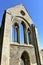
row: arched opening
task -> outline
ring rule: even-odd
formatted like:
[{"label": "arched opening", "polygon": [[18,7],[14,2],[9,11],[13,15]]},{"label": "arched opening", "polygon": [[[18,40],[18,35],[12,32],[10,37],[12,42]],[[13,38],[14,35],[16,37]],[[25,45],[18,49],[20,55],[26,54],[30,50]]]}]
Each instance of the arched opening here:
[{"label": "arched opening", "polygon": [[20,25],[20,43],[25,43],[26,45],[27,41],[26,38],[27,40],[26,35],[26,26],[24,22],[22,21]]},{"label": "arched opening", "polygon": [[27,30],[28,34],[27,38],[28,36],[28,43],[31,44],[31,32],[29,28]]},{"label": "arched opening", "polygon": [[22,54],[21,59],[21,65],[30,65],[30,59],[28,54],[25,50]]},{"label": "arched opening", "polygon": [[18,35],[19,27],[17,23],[15,23],[12,28],[12,41],[14,42],[18,42]]},{"label": "arched opening", "polygon": [[20,24],[20,43],[24,44],[24,35],[23,26],[24,25]]},{"label": "arched opening", "polygon": [[30,44],[30,29],[28,28],[26,33],[27,37],[27,44]]},{"label": "arched opening", "polygon": [[27,40],[27,44],[29,44],[29,38],[28,31],[26,32]]}]

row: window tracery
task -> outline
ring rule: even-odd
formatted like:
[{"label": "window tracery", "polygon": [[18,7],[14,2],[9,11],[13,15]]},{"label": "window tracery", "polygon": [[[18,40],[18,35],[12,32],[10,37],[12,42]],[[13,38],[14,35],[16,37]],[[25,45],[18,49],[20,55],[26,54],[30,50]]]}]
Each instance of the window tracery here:
[{"label": "window tracery", "polygon": [[30,42],[30,29],[29,28],[27,29],[26,25],[23,20],[22,22],[21,20],[20,27],[18,23],[14,23],[13,27],[12,28],[12,40],[13,42],[17,42],[21,44],[29,44]]}]

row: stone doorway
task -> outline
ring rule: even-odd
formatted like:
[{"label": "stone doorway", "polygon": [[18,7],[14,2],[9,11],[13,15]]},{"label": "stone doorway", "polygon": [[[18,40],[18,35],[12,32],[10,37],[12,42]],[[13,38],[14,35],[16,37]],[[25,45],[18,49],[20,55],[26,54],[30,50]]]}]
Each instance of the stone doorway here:
[{"label": "stone doorway", "polygon": [[21,65],[30,65],[30,59],[28,54],[25,50],[22,54],[21,59]]}]

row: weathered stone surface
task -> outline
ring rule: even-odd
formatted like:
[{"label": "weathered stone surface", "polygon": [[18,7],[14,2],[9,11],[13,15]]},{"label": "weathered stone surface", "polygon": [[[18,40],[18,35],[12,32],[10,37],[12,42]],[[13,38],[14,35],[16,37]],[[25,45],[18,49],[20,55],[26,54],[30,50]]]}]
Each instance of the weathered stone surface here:
[{"label": "weathered stone surface", "polygon": [[[14,65],[17,61],[19,64],[20,60],[18,59],[21,59],[21,56],[24,51],[27,51],[30,58],[31,59],[29,59],[32,64],[36,63],[35,53],[34,48],[34,47],[30,45],[31,46],[19,45],[11,44],[10,47],[10,65]],[[34,60],[34,61],[33,62],[33,60]],[[17,65],[17,64],[16,63],[16,65]]]},{"label": "weathered stone surface", "polygon": [[43,48],[41,51],[42,59],[42,63],[43,61]]},{"label": "weathered stone surface", "polygon": [[[33,24],[32,20],[31,19],[24,7],[22,4],[15,7],[13,7],[6,10],[6,16],[3,17],[6,19],[4,21],[5,23],[2,26],[2,31],[1,32],[3,33],[0,36],[0,38],[3,37],[3,39],[2,38],[0,43],[3,41],[2,45],[3,44],[3,46],[2,46],[2,56],[1,56],[2,58],[1,58],[1,65],[20,65],[20,62],[21,60],[20,59],[21,59],[21,56],[23,52],[26,51],[27,52],[30,58],[30,65],[32,64],[35,64],[36,63],[35,49],[34,49],[34,46],[30,45],[30,42],[29,45],[28,44],[25,44],[25,43],[22,45],[20,44],[20,35],[18,35],[19,37],[18,38],[19,38],[19,43],[16,42],[12,42],[12,28],[16,21],[17,23],[20,26],[21,23],[23,21],[25,23],[26,26],[26,30],[29,28],[30,31],[31,32],[31,28],[30,28],[31,24]],[[43,52],[40,51],[40,48],[39,51],[43,54]],[[21,11],[23,11],[21,14]],[[1,36],[3,34],[4,36]],[[26,41],[26,38],[25,38],[25,41]],[[19,32],[21,31],[19,30]],[[23,12],[25,12],[23,13]],[[3,31],[3,30],[5,30]],[[31,43],[32,44],[32,42]],[[42,56],[43,57],[43,55]],[[5,25],[4,25],[5,24]],[[5,26],[5,27],[4,26]],[[20,33],[19,34],[20,34]],[[25,37],[25,36],[24,36]],[[1,50],[0,51],[1,51]],[[40,55],[40,54],[39,55]]]}]

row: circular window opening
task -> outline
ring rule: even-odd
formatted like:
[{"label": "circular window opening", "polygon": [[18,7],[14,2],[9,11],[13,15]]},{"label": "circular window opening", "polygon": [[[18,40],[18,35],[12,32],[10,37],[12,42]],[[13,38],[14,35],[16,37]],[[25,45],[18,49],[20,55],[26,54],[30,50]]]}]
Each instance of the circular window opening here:
[{"label": "circular window opening", "polygon": [[22,9],[20,12],[24,17],[25,13]]}]

